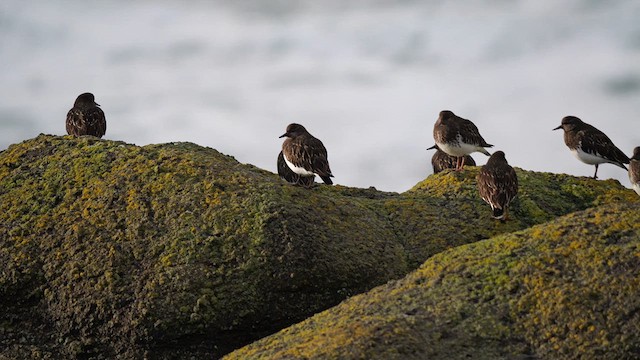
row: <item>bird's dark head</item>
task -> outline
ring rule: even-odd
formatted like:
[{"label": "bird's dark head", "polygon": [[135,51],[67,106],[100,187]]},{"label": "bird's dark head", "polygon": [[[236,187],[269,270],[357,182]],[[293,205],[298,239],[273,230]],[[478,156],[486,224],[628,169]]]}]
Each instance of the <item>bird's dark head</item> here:
[{"label": "bird's dark head", "polygon": [[91,93],[84,93],[80,95],[79,95],[75,101],[74,106],[75,107],[84,107],[101,106],[95,102],[95,98],[93,94]]},{"label": "bird's dark head", "polygon": [[566,132],[568,131],[572,131],[584,124],[578,117],[572,116],[566,116],[561,120],[561,125],[553,129],[554,130],[562,129]]},{"label": "bird's dark head", "polygon": [[490,157],[487,162],[487,164],[494,163],[508,163],[506,159],[505,154],[503,151],[495,151]]},{"label": "bird's dark head", "polygon": [[633,151],[633,156],[630,158],[636,160],[640,160],[640,145],[639,147],[635,147]]},{"label": "bird's dark head", "polygon": [[439,115],[438,122],[444,124],[445,124],[451,119],[455,118],[456,115],[451,111],[449,110],[444,110],[439,113]]},{"label": "bird's dark head", "polygon": [[301,135],[307,133],[306,129],[301,125],[296,123],[292,123],[287,126],[286,131],[283,135],[280,136],[280,138],[285,137],[293,138]]}]

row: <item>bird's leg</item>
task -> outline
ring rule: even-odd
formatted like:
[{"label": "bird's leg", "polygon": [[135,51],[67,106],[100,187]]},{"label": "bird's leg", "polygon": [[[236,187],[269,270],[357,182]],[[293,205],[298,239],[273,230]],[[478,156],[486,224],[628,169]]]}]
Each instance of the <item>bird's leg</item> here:
[{"label": "bird's leg", "polygon": [[461,161],[460,157],[456,157],[456,166],[455,171],[460,171],[461,167],[460,166]]},{"label": "bird's leg", "polygon": [[465,161],[465,157],[464,154],[461,158],[461,163],[460,170],[463,170],[464,165]]},{"label": "bird's leg", "polygon": [[593,179],[597,179],[597,175],[598,167],[599,164],[595,164],[595,172],[593,178]]}]

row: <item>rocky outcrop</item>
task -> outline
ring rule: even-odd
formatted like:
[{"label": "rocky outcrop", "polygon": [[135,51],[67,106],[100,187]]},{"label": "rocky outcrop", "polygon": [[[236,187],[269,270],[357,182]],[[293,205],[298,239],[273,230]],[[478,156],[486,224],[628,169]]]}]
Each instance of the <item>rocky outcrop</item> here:
[{"label": "rocky outcrop", "polygon": [[0,354],[12,358],[155,358],[216,357],[333,306],[351,296],[407,274],[435,254],[454,247],[517,231],[581,209],[636,201],[636,194],[614,182],[518,170],[522,192],[512,206],[512,222],[502,223],[491,220],[488,206],[481,201],[475,190],[476,167],[460,173],[448,172],[434,175],[402,194],[337,186],[306,189],[285,184],[275,174],[241,163],[212,149],[186,143],[139,146],[104,140],[41,135],[0,152],[0,263],[4,265],[0,281]]},{"label": "rocky outcrop", "polygon": [[640,204],[618,204],[603,206],[563,217],[543,225],[463,246],[433,256],[416,271],[399,281],[394,281],[352,298],[331,309],[232,353],[224,359],[536,359],[634,359],[640,356]]}]

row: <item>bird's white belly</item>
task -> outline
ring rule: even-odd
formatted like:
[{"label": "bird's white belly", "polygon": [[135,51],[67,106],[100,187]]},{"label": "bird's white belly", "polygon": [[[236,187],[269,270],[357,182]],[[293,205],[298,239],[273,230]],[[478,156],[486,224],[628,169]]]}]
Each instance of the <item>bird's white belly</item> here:
[{"label": "bird's white belly", "polygon": [[461,157],[472,153],[478,150],[478,146],[469,144],[460,141],[456,144],[450,143],[437,143],[438,147],[444,152],[452,156]]},{"label": "bird's white belly", "polygon": [[635,182],[637,183],[632,183],[632,187],[637,194],[640,195],[640,182]]},{"label": "bird's white belly", "polygon": [[314,173],[307,170],[301,167],[298,167],[291,163],[286,157],[287,156],[283,156],[286,163],[291,170],[295,173],[299,175],[306,176],[311,176],[315,175]]},{"label": "bird's white belly", "polygon": [[584,163],[592,165],[600,164],[610,162],[602,157],[591,154],[584,152],[579,146],[578,148],[571,150],[571,151],[575,157]]}]

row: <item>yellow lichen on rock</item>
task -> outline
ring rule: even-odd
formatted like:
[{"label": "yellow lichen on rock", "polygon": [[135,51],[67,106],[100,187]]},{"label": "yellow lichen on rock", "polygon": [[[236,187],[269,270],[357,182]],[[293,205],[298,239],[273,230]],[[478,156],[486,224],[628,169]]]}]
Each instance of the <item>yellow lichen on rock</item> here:
[{"label": "yellow lichen on rock", "polygon": [[[225,359],[467,359],[504,359],[527,358],[562,359],[575,358],[626,359],[637,358],[640,332],[640,204],[616,204],[592,209],[563,217],[531,229],[459,247],[436,255],[427,261],[416,271],[399,281],[394,281],[352,298],[335,307],[282,331],[229,354]],[[629,225],[623,229],[618,226],[620,219]]]},{"label": "yellow lichen on rock", "polygon": [[[615,182],[517,170],[522,189],[512,208],[512,220],[506,223],[495,222],[474,188],[477,168],[434,175],[402,194],[338,186],[320,186],[308,190],[285,183],[272,173],[237,161],[212,149],[185,142],[140,146],[88,137],[77,138],[41,135],[0,152],[0,264],[0,306],[7,309],[0,317],[0,356],[26,358],[34,350],[49,358],[108,357],[216,357],[390,280],[402,278],[432,256],[458,246],[525,229],[575,211],[638,201],[637,195]],[[511,284],[509,277],[499,271],[474,291],[478,299],[485,299],[494,290]],[[363,326],[344,336],[346,342],[380,331]],[[393,314],[393,333],[411,335],[401,322],[410,318]],[[630,225],[624,222],[605,230],[616,236]],[[458,321],[474,308],[459,302]],[[433,271],[440,274],[455,263],[439,263]],[[495,337],[510,328],[493,323]],[[593,218],[592,227],[606,222],[606,216]],[[448,332],[443,328],[436,336],[447,340]],[[579,329],[590,329],[591,324],[579,323]],[[377,315],[371,314],[368,321],[378,322]],[[583,249],[578,241],[571,249]],[[502,243],[514,247],[517,241]],[[427,283],[441,281],[429,277]],[[563,234],[564,227],[553,231]]]}]

